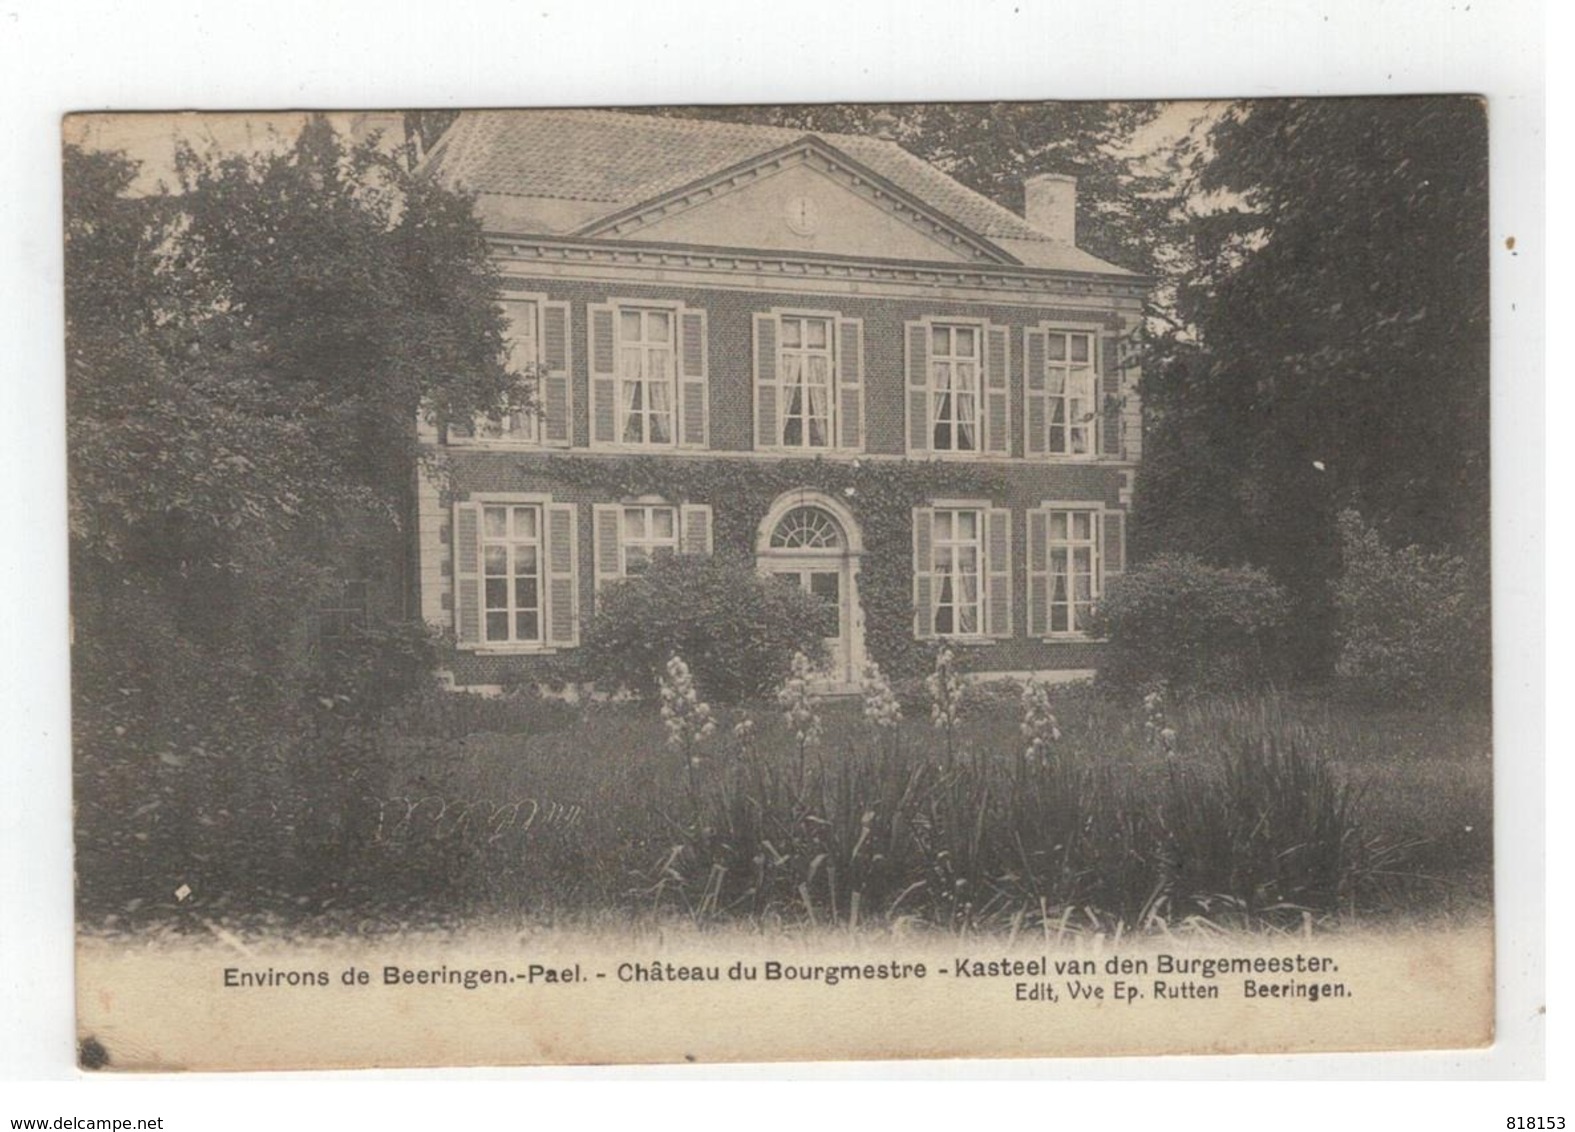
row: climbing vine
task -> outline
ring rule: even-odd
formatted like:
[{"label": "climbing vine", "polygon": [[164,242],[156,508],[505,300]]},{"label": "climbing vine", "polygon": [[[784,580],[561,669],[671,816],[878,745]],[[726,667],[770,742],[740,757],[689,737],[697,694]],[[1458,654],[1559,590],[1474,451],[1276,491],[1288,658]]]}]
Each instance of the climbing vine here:
[{"label": "climbing vine", "polygon": [[551,455],[532,460],[527,471],[620,500],[655,494],[673,502],[706,503],[713,508],[715,552],[753,557],[758,524],[779,496],[794,489],[815,490],[840,500],[858,521],[866,552],[860,565],[859,592],[864,614],[867,652],[892,676],[916,675],[929,666],[927,646],[913,637],[912,510],[935,498],[948,496],[999,497],[1006,488],[1001,476],[978,468],[935,461],[828,461],[824,459],[767,461],[696,459],[636,455],[620,459]]}]

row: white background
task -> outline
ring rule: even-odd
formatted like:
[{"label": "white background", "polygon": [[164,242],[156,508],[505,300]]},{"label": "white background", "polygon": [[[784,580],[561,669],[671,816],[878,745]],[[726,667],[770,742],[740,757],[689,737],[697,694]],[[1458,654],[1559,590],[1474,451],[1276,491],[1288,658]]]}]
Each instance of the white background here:
[{"label": "white background", "polygon": [[[1544,12],[1532,0],[1305,0],[1073,3],[804,0],[794,3],[383,3],[282,0],[246,6],[0,0],[0,319],[1,592],[8,598],[0,664],[0,1074],[0,1117],[165,1115],[165,1128],[517,1126],[593,1119],[592,1109],[656,1124],[776,1126],[839,1121],[1157,1124],[1186,1127],[1504,1128],[1507,1114],[1574,1116],[1555,1009],[1543,1085],[1544,1002],[1569,1003],[1557,963],[1543,988],[1543,866],[1553,860],[1552,939],[1560,940],[1569,821],[1553,820],[1544,858],[1544,816],[1567,801],[1569,742],[1556,744],[1544,794],[1544,543],[1566,532],[1543,524],[1544,423],[1569,403],[1557,380],[1544,404]],[[1368,1056],[335,1075],[129,1080],[80,1075],[73,1065],[66,556],[58,132],[61,113],[97,109],[253,109],[1074,98],[1181,98],[1467,91],[1489,95],[1493,153],[1495,580],[1500,945],[1498,1046],[1486,1052]],[[1441,1086],[1455,1078],[1521,1078],[1517,1085]],[[1570,469],[1556,451],[1550,482]],[[653,1093],[652,1077],[681,1083]]]}]

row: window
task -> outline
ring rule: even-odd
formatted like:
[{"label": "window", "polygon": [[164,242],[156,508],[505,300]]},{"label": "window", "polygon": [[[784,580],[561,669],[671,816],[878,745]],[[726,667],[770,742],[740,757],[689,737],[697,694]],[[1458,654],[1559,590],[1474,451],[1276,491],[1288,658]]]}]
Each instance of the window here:
[{"label": "window", "polygon": [[1026,447],[1028,454],[1070,457],[1092,457],[1099,451],[1098,333],[1093,329],[1060,328],[1034,329],[1028,331],[1025,398],[1027,421]]},{"label": "window", "polygon": [[485,506],[482,510],[483,617],[484,639],[487,643],[539,643],[542,639],[542,548],[540,507],[533,506]]},{"label": "window", "polygon": [[578,522],[576,505],[553,502],[547,495],[487,496],[454,503],[451,535],[454,549],[452,599],[458,648],[488,651],[535,651],[578,644]]},{"label": "window", "polygon": [[319,607],[318,616],[319,638],[323,640],[340,639],[350,635],[352,631],[366,628],[369,620],[369,583],[365,580],[345,580]]},{"label": "window", "polygon": [[930,358],[931,448],[935,451],[973,452],[979,450],[979,395],[981,336],[976,327],[935,325],[931,329]]},{"label": "window", "polygon": [[1089,333],[1052,331],[1047,336],[1048,451],[1054,454],[1086,455],[1094,451],[1093,433],[1097,417],[1094,357],[1095,353],[1094,335]]},{"label": "window", "polygon": [[448,424],[449,443],[514,444],[565,446],[569,445],[568,304],[535,298],[508,298],[499,303],[505,317],[505,338],[508,345],[507,366],[522,378],[517,403],[498,415]]},{"label": "window", "polygon": [[681,447],[703,449],[708,445],[709,417],[708,336],[706,312],[678,304],[615,300],[586,306],[589,355],[590,442],[593,447],[619,449]]},{"label": "window", "polygon": [[1049,596],[1049,633],[1079,633],[1085,631],[1099,590],[1097,568],[1096,513],[1088,510],[1051,510],[1047,517]]},{"label": "window", "polygon": [[827,448],[833,444],[833,368],[832,322],[829,318],[783,316],[780,320],[780,363],[785,401],[781,445],[790,448]]},{"label": "window", "polygon": [[618,311],[617,326],[619,434],[620,443],[634,445],[668,445],[674,443],[673,420],[675,365],[673,313],[667,310],[625,309]]},{"label": "window", "polygon": [[620,539],[623,575],[627,577],[639,575],[657,558],[676,555],[679,546],[677,509],[671,506],[627,506],[622,509],[622,530]]},{"label": "window", "polygon": [[936,636],[972,636],[982,633],[982,588],[980,582],[982,555],[982,514],[976,510],[938,510],[934,512],[933,541],[933,568],[935,580],[934,631]]},{"label": "window", "polygon": [[916,633],[917,637],[1003,638],[1012,636],[1011,587],[1011,520],[1009,510],[987,506],[943,503],[931,508],[917,508],[914,513],[914,566]]},{"label": "window", "polygon": [[1009,356],[1012,328],[983,322],[922,320],[906,324],[907,446],[909,452],[968,457],[1011,456]]},{"label": "window", "polygon": [[1121,571],[1124,549],[1124,514],[1094,506],[1050,504],[1029,513],[1029,633],[1038,636],[1087,636],[1090,620],[1108,579]]},{"label": "window", "polygon": [[617,503],[593,505],[595,581],[597,587],[643,573],[658,559],[677,554],[710,554],[712,549],[712,508],[702,504],[674,504],[648,498]]},{"label": "window", "polygon": [[862,321],[827,312],[775,310],[754,315],[755,447],[797,454],[861,450],[864,444],[862,366]]}]

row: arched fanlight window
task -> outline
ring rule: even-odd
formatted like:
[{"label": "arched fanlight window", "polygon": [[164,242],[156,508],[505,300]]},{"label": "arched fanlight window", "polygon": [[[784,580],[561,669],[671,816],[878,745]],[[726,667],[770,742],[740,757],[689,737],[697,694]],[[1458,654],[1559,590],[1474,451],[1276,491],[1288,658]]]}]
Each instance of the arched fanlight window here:
[{"label": "arched fanlight window", "polygon": [[842,532],[835,519],[820,507],[800,506],[789,510],[778,523],[771,536],[770,545],[773,549],[837,549],[843,546]]}]

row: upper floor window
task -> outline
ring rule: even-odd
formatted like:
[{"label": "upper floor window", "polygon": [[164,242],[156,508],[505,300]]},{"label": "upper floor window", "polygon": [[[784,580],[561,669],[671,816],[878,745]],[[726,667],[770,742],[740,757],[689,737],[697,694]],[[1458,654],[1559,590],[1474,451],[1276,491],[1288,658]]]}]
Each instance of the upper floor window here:
[{"label": "upper floor window", "polygon": [[981,346],[978,328],[967,326],[949,326],[937,324],[931,327],[930,370],[929,392],[931,405],[931,448],[935,451],[975,452],[980,449],[979,394]]},{"label": "upper floor window", "polygon": [[792,448],[829,448],[833,443],[833,353],[831,320],[824,318],[784,317],[780,320],[781,344],[780,349],[784,404],[782,446]]},{"label": "upper floor window", "polygon": [[1100,451],[1101,422],[1099,357],[1100,351],[1099,332],[1093,328],[1031,328],[1027,333],[1025,365],[1026,450],[1028,454],[1073,457],[1092,457]]},{"label": "upper floor window", "polygon": [[505,339],[508,367],[522,379],[514,404],[500,413],[470,421],[448,423],[449,442],[567,446],[570,440],[569,411],[568,304],[535,298],[507,298],[499,303],[505,317]]},{"label": "upper floor window", "polygon": [[624,310],[619,311],[618,332],[620,439],[625,444],[667,445],[673,443],[673,424],[675,353],[671,312],[662,310]]},{"label": "upper floor window", "polygon": [[1006,327],[983,323],[929,319],[907,324],[906,345],[908,450],[912,453],[967,456],[1010,456],[1011,444],[1008,368],[1010,332]]},{"label": "upper floor window", "polygon": [[675,305],[614,302],[589,307],[591,367],[591,439],[594,446],[641,447],[705,447],[709,413],[706,362],[705,313]]},{"label": "upper floor window", "polygon": [[1047,336],[1046,363],[1047,411],[1047,451],[1053,454],[1085,455],[1095,451],[1094,434],[1097,418],[1095,355],[1095,336],[1091,333],[1050,331]]},{"label": "upper floor window", "polygon": [[829,313],[778,311],[755,315],[755,447],[793,452],[857,451],[863,448],[862,322]]}]

